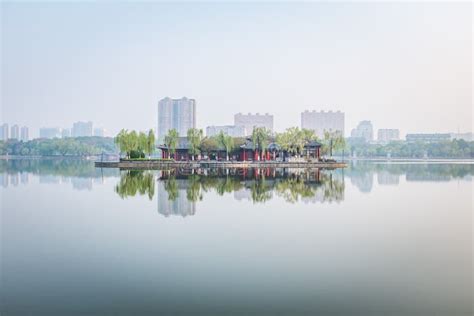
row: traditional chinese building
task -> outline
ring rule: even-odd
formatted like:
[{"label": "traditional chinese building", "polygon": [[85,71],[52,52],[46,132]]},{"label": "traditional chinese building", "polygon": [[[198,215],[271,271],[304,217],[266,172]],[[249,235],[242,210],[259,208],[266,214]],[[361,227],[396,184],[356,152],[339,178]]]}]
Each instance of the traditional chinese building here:
[{"label": "traditional chinese building", "polygon": [[[261,154],[261,150],[254,146],[251,138],[247,138],[244,143],[236,150],[229,153],[229,159],[240,161],[276,161],[278,160],[283,161],[287,155],[276,142],[270,142],[265,150],[263,155]],[[187,161],[192,160],[192,156],[189,153],[189,143],[186,137],[180,137],[175,150],[174,159],[177,161]],[[310,141],[304,145],[304,150],[302,154],[303,156],[314,159],[320,159],[320,155],[321,143],[314,141]],[[217,149],[206,152],[208,159],[217,160],[226,160],[226,151],[222,149]],[[169,149],[166,145],[162,145],[158,146],[162,153],[162,158],[170,158]],[[195,155],[195,160],[197,160],[199,156]]]}]

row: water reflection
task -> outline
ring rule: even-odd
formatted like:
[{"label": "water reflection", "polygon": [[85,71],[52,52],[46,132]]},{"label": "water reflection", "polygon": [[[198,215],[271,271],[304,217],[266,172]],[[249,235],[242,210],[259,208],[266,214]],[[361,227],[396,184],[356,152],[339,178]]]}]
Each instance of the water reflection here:
[{"label": "water reflection", "polygon": [[120,179],[119,183],[115,186],[115,191],[121,198],[125,198],[129,196],[142,195],[147,195],[150,200],[152,200],[155,192],[155,182],[153,174],[149,171],[140,171],[130,170],[122,173]]},{"label": "water reflection", "polygon": [[345,172],[345,176],[350,178],[351,184],[358,188],[360,192],[369,193],[372,191],[374,184],[374,177],[376,176],[378,185],[398,185],[402,176],[408,182],[446,182],[456,180],[464,180],[471,181],[474,171],[474,164],[470,163],[419,163],[387,162],[380,162],[376,163],[368,161],[352,161],[349,165]]},{"label": "water reflection", "polygon": [[4,188],[11,186],[28,185],[30,181],[30,175],[38,175],[39,183],[47,185],[70,184],[74,190],[83,190],[92,191],[94,184],[103,184],[107,178],[120,176],[119,170],[115,169],[96,169],[92,161],[76,159],[62,159],[52,158],[50,159],[22,159],[0,160],[0,186]]},{"label": "water reflection", "polygon": [[282,198],[285,202],[292,203],[302,202],[307,203],[313,203],[338,202],[344,200],[344,179],[343,170],[330,170],[276,169],[265,168],[267,169],[209,169],[153,171],[123,171],[120,180],[115,189],[118,195],[122,198],[138,195],[147,195],[152,200],[155,193],[155,184],[157,180],[158,204],[158,212],[166,216],[173,215],[187,216],[196,214],[196,202],[202,200],[206,193],[213,192],[220,196],[231,193],[236,200],[248,200],[254,203],[263,203],[277,197]]},{"label": "water reflection", "polygon": [[[415,182],[446,182],[456,180],[471,180],[474,173],[474,164],[464,163],[410,163],[354,161],[344,171],[332,172],[325,170],[320,172],[319,178],[316,182],[314,171],[303,174],[297,170],[262,169],[254,171],[237,170],[181,170],[179,175],[172,171],[165,171],[151,174],[156,178],[166,182],[166,193],[171,196],[170,202],[183,197],[190,201],[199,201],[207,191],[214,190],[219,194],[232,193],[236,200],[248,200],[256,203],[268,201],[275,196],[285,197],[286,202],[319,202],[342,201],[344,188],[339,187],[345,178],[362,193],[370,193],[376,185],[399,185],[400,181]],[[31,175],[37,176],[40,184],[50,185],[65,184],[71,185],[74,190],[83,190],[92,191],[95,184],[103,184],[107,178],[124,177],[124,172],[117,169],[95,168],[93,162],[84,160],[70,159],[13,159],[11,160],[0,160],[0,186],[4,188],[26,185],[31,181]],[[172,176],[185,181],[172,183]],[[325,187],[315,191],[315,184]],[[332,178],[325,179],[330,174]],[[183,188],[181,193],[178,187]],[[334,179],[337,173],[341,173]],[[128,195],[124,193],[122,197]]]}]

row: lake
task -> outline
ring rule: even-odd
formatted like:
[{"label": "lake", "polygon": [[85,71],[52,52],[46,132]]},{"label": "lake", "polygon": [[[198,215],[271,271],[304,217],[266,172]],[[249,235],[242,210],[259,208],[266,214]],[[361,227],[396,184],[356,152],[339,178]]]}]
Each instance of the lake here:
[{"label": "lake", "polygon": [[76,160],[4,160],[0,162],[1,207],[1,315],[8,315],[265,315],[309,315],[328,313],[355,315],[472,315],[472,218],[474,165],[467,163],[439,163],[351,162],[347,169],[327,170],[301,170],[295,169],[123,171],[112,169],[96,169],[92,162]]}]

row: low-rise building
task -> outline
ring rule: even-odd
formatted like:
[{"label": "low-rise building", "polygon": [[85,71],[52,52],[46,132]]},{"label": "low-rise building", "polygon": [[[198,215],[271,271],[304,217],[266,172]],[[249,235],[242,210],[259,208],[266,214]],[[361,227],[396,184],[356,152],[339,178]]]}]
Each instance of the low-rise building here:
[{"label": "low-rise building", "polygon": [[451,140],[458,139],[456,140],[473,141],[474,139],[474,134],[469,132],[467,133],[452,133],[450,134],[451,138]]},{"label": "low-rise building", "polygon": [[451,140],[451,135],[447,133],[431,133],[433,134],[425,133],[418,133],[416,134],[407,134],[406,137],[406,141],[409,142],[425,142],[429,143],[436,142],[447,141]]},{"label": "low-rise building", "polygon": [[92,136],[93,132],[93,123],[89,121],[90,122],[75,122],[73,125],[72,132],[72,136],[75,137],[88,137]]},{"label": "low-rise building", "polygon": [[105,135],[105,129],[103,128],[94,128],[93,136],[100,137],[104,137]]},{"label": "low-rise building", "polygon": [[67,128],[63,129],[62,128],[61,134],[62,138],[66,138],[71,137],[71,129]]},{"label": "low-rise building", "polygon": [[373,141],[373,127],[371,121],[370,121],[365,120],[360,122],[356,128],[351,131],[351,137],[354,138],[361,138],[365,140],[366,142],[370,142]]},{"label": "low-rise building", "polygon": [[61,137],[61,132],[60,128],[54,127],[53,128],[43,127],[44,128],[40,128],[40,138],[44,138],[48,139],[59,138]]},{"label": "low-rise building", "polygon": [[400,134],[398,129],[379,129],[377,134],[377,138],[378,142],[384,143],[388,143],[392,141],[395,141],[399,140],[399,134]]}]

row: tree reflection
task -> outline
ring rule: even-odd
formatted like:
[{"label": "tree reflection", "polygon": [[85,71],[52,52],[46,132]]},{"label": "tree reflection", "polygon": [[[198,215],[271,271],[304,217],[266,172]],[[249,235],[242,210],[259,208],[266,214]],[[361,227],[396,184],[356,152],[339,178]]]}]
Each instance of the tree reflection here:
[{"label": "tree reflection", "polygon": [[[265,203],[276,196],[283,198],[287,203],[306,202],[330,202],[343,200],[345,187],[342,173],[328,170],[304,170],[268,169],[257,169],[239,170],[204,170],[197,169],[185,174],[175,171],[161,171],[158,177],[159,181],[158,192],[159,199],[166,200],[171,202],[182,201],[178,203],[201,201],[206,193],[213,192],[220,196],[233,193],[239,192],[239,196],[248,196],[248,199],[255,203]],[[121,179],[115,190],[123,198],[138,194],[143,195],[147,194],[152,200],[155,190],[154,174],[150,171],[128,171],[121,174]]]},{"label": "tree reflection", "polygon": [[265,177],[260,178],[260,179],[252,181],[250,187],[251,192],[252,200],[254,203],[265,202],[269,200],[273,197],[272,193],[273,189],[274,189],[272,185],[265,180]]},{"label": "tree reflection", "polygon": [[155,193],[155,182],[153,173],[150,171],[146,171],[131,170],[121,173],[120,182],[115,186],[115,191],[122,199],[139,194],[142,195],[147,195],[150,200],[152,200]]}]

